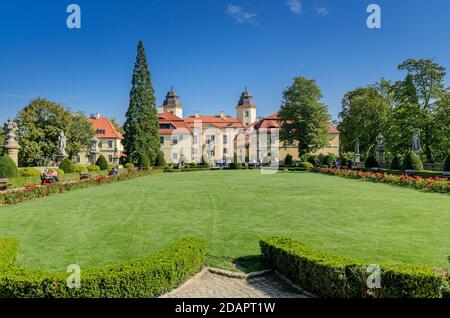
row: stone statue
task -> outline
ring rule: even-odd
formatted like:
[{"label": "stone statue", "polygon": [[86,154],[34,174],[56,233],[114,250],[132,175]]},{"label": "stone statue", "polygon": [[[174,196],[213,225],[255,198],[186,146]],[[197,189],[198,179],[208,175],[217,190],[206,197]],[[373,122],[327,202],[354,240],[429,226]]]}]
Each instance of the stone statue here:
[{"label": "stone statue", "polygon": [[412,137],[412,151],[416,153],[416,154],[420,156],[421,150],[421,144],[419,130],[415,128]]},{"label": "stone statue", "polygon": [[18,130],[18,128],[17,124],[14,120],[10,119],[8,119],[4,125],[4,131],[6,135],[6,138],[4,142],[2,147],[4,152],[9,155],[16,165],[18,165],[18,154],[21,147],[20,146],[16,139],[16,134]]},{"label": "stone statue", "polygon": [[385,161],[385,139],[382,135],[381,132],[376,138],[376,158],[379,164],[383,164]]},{"label": "stone statue", "polygon": [[16,122],[11,119],[8,119],[4,125],[4,130],[6,134],[6,137],[5,144],[13,143],[17,142],[15,140],[16,138],[16,134],[18,130],[18,126],[17,126]]},{"label": "stone statue", "polygon": [[360,154],[360,145],[358,140],[356,140],[355,149],[355,154]]},{"label": "stone statue", "polygon": [[67,138],[66,138],[64,133],[65,132],[61,131],[58,137],[58,155],[66,157],[67,155],[66,150],[65,152],[67,142]]}]

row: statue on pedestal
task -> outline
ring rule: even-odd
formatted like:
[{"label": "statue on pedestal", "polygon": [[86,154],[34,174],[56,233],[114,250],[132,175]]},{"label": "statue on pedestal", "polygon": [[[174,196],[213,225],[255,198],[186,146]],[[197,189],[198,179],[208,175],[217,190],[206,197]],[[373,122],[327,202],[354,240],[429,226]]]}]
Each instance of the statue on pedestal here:
[{"label": "statue on pedestal", "polygon": [[4,127],[4,131],[6,134],[6,138],[2,147],[5,153],[18,165],[18,155],[20,148],[21,148],[16,139],[16,134],[18,130],[18,128],[17,124],[14,120],[10,119],[9,119],[5,122]]},{"label": "statue on pedestal", "polygon": [[355,154],[354,156],[355,162],[360,162],[361,157],[360,152],[360,147],[359,140],[356,140],[355,147]]},{"label": "statue on pedestal", "polygon": [[58,142],[56,158],[56,164],[58,164],[62,162],[64,158],[68,157],[67,156],[66,150],[67,140],[67,139],[63,131],[61,131],[58,137]]},{"label": "statue on pedestal", "polygon": [[377,160],[379,164],[383,164],[385,161],[385,139],[382,135],[381,132],[376,138],[376,160]]}]

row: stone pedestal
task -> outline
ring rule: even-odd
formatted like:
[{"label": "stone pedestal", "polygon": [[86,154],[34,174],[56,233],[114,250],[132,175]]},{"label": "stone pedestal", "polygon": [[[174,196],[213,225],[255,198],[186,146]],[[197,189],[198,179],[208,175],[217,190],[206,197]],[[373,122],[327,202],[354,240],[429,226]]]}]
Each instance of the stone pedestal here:
[{"label": "stone pedestal", "polygon": [[57,154],[55,157],[55,163],[58,167],[60,165],[63,160],[68,156],[64,154]]},{"label": "stone pedestal", "polygon": [[377,151],[376,154],[376,159],[379,164],[384,164],[385,162],[385,152],[379,151]]},{"label": "stone pedestal", "polygon": [[356,154],[355,153],[354,158],[355,163],[360,162],[361,158],[361,155],[360,154]]},{"label": "stone pedestal", "polygon": [[15,140],[7,140],[3,146],[2,147],[5,153],[15,162],[16,166],[18,166],[18,154],[21,147],[20,146]]}]

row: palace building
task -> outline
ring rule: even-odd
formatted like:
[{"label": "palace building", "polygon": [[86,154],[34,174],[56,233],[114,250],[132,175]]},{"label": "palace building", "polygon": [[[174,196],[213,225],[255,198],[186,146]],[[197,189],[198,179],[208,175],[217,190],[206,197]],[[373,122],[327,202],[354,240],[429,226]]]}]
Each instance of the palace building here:
[{"label": "palace building", "polygon": [[[235,152],[246,162],[253,163],[260,163],[274,145],[270,139],[266,141],[267,136],[271,136],[271,132],[280,128],[280,121],[276,113],[266,117],[258,118],[256,104],[247,89],[242,93],[236,107],[236,118],[221,112],[217,115],[203,115],[198,112],[183,119],[183,106],[173,87],[167,94],[162,106],[158,110],[160,129],[160,139],[166,162],[171,163],[178,163],[182,160],[186,162],[201,162],[203,156],[210,162],[222,162],[231,163]],[[318,153],[328,153],[339,154],[339,132],[330,122],[329,127],[329,146],[318,151]],[[299,160],[296,146],[286,147],[281,143],[277,146],[279,160],[284,159],[287,154],[291,154],[295,160]]]},{"label": "palace building", "polygon": [[92,125],[95,132],[95,136],[92,142],[91,149],[88,149],[83,152],[76,158],[76,162],[81,165],[86,165],[95,164],[99,156],[103,155],[110,164],[119,164],[119,159],[124,155],[122,141],[124,139],[122,135],[111,122],[107,117],[101,117],[98,113],[92,115],[87,119]]}]

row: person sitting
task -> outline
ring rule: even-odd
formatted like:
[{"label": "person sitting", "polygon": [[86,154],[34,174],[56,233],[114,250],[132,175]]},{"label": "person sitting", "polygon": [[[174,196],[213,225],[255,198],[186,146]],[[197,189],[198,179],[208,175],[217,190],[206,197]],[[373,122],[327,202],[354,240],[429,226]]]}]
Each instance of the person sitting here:
[{"label": "person sitting", "polygon": [[58,173],[55,169],[52,169],[50,172],[50,177],[52,178],[53,182],[54,183],[55,183],[59,182]]}]

